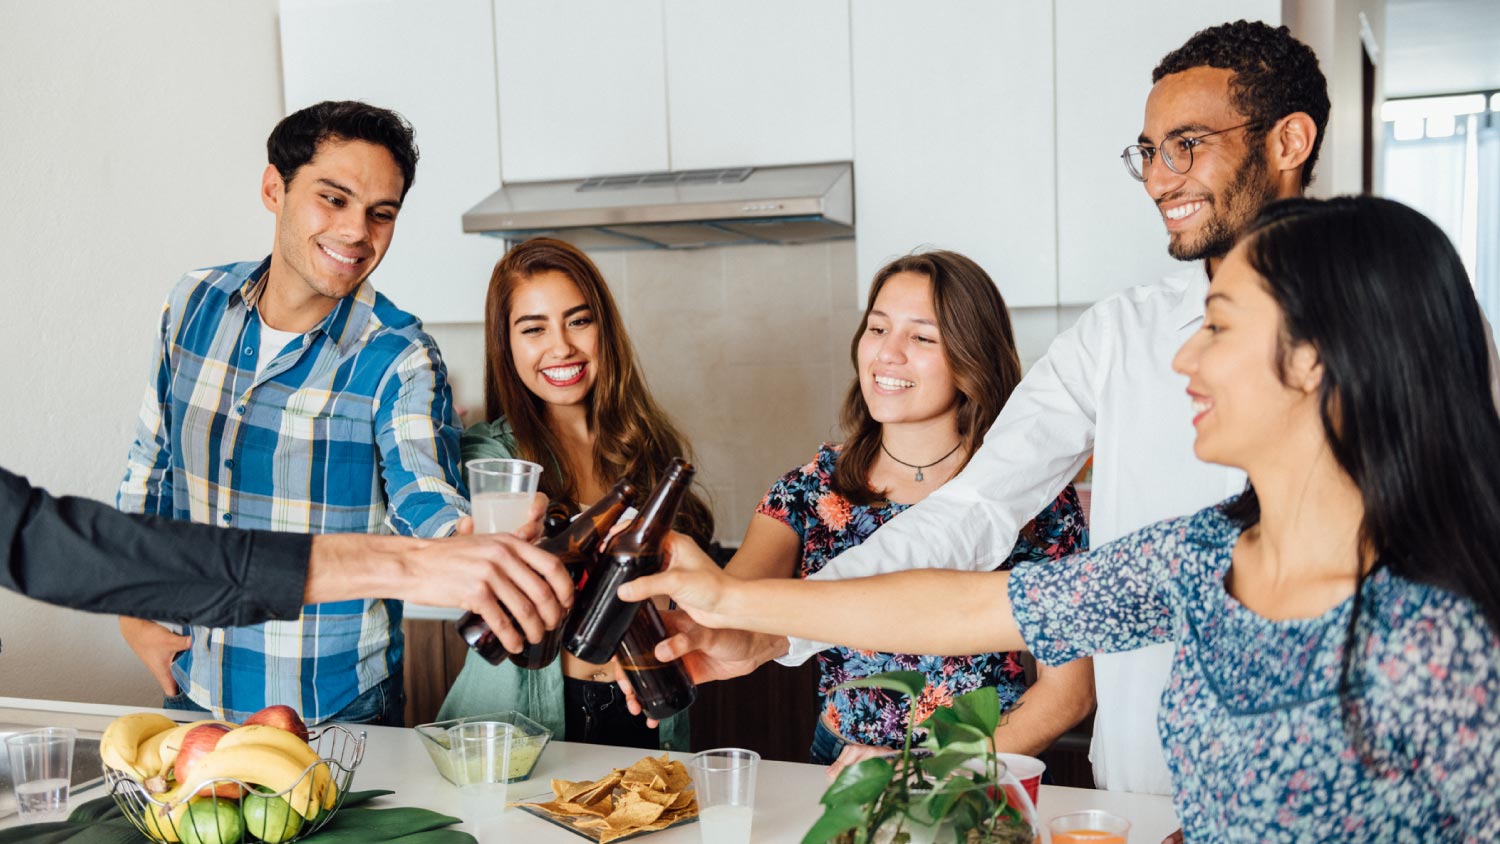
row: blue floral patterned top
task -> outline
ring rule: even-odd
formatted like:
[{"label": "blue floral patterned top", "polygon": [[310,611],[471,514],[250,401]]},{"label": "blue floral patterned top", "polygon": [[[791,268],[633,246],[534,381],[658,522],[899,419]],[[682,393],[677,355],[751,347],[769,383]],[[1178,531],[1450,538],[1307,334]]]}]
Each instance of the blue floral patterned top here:
[{"label": "blue floral patterned top", "polygon": [[1008,586],[1020,631],[1038,660],[1054,665],[1087,655],[1172,641],[1177,647],[1171,676],[1157,721],[1175,787],[1174,800],[1188,842],[1500,842],[1500,776],[1495,761],[1500,738],[1500,639],[1471,600],[1377,569],[1364,583],[1349,698],[1358,741],[1342,716],[1338,690],[1352,598],[1316,618],[1277,621],[1257,615],[1228,594],[1224,584],[1240,529],[1223,514],[1222,505],[1154,525],[1058,565],[1017,567]]},{"label": "blue floral patterned top", "polygon": [[[928,688],[917,704],[917,721],[925,719],[935,708],[950,704],[955,696],[982,686],[996,686],[1003,708],[1011,709],[1027,687],[1019,653],[994,653],[968,657],[951,657],[882,653],[837,647],[820,652],[820,706],[826,719],[848,741],[877,746],[900,747],[904,739],[909,707],[906,697],[881,690],[831,690],[845,681],[893,670],[920,670],[927,676]],[[832,489],[832,477],[841,445],[823,444],[813,461],[786,474],[773,485],[756,511],[789,525],[802,540],[798,576],[807,577],[845,550],[861,543],[883,524],[911,505],[884,502],[872,505],[854,505]],[[1011,568],[1017,561],[1058,559],[1088,547],[1086,519],[1071,485],[1025,529],[1002,568]]]}]

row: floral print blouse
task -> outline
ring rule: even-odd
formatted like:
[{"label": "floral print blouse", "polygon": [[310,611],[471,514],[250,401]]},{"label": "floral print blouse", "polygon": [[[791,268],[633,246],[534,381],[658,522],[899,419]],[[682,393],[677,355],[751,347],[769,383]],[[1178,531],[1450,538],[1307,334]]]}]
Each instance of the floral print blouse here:
[{"label": "floral print blouse", "polygon": [[[916,721],[924,720],[935,708],[950,704],[955,696],[982,686],[996,686],[1004,709],[1012,708],[1027,687],[1019,653],[989,653],[965,658],[885,653],[836,647],[820,652],[820,706],[827,721],[849,742],[899,748],[904,740],[909,704],[905,696],[881,690],[832,690],[848,680],[894,670],[920,670],[927,676],[928,688],[917,704]],[[859,545],[883,524],[910,506],[889,502],[857,506],[832,489],[832,477],[841,445],[824,444],[811,462],[786,474],[773,485],[756,511],[789,525],[802,540],[798,577],[813,574],[846,549]],[[1087,521],[1071,485],[1023,531],[1002,570],[1024,560],[1054,560],[1087,548]]]},{"label": "floral print blouse", "polygon": [[1239,603],[1224,587],[1239,529],[1219,506],[1151,526],[1057,565],[1016,567],[1008,588],[1022,636],[1040,661],[1055,665],[1082,656],[1168,642],[1176,645],[1173,669],[1158,716],[1158,727],[1173,778],[1175,804],[1188,842],[1500,842],[1500,702],[1500,639],[1473,602],[1438,588],[1415,583],[1380,567],[1364,581],[1348,699],[1352,719],[1345,720],[1338,687],[1353,598],[1312,619],[1268,620]]}]

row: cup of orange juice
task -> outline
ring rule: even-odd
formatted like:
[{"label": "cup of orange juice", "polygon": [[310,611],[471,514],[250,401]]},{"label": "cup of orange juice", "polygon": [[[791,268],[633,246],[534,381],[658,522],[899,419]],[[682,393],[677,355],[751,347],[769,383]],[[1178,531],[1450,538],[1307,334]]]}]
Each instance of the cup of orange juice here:
[{"label": "cup of orange juice", "polygon": [[1126,844],[1130,825],[1127,820],[1102,810],[1088,810],[1066,814],[1052,818],[1048,824],[1052,844]]}]

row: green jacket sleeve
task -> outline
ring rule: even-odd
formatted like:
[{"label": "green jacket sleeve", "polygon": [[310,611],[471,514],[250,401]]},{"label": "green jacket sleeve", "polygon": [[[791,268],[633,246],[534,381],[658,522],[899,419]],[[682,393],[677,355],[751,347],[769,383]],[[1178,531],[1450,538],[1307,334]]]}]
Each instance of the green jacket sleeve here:
[{"label": "green jacket sleeve", "polygon": [[508,459],[516,457],[518,448],[515,437],[507,420],[503,417],[493,421],[476,423],[464,431],[461,440],[461,456],[464,461],[492,458]]}]

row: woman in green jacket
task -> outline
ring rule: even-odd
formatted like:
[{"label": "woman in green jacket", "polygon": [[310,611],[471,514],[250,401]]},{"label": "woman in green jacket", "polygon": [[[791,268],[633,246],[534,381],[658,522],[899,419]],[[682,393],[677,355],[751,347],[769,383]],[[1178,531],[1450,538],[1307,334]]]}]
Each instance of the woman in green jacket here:
[{"label": "woman in green jacket", "polygon": [[[690,456],[687,443],[649,393],[614,301],[597,267],[582,251],[562,241],[537,237],[514,248],[499,261],[492,274],[486,301],[485,421],[473,426],[462,437],[462,458],[515,457],[542,464],[541,491],[554,500],[568,500],[585,507],[602,497],[618,478],[630,478],[643,493],[651,489],[673,456]],[[544,724],[561,740],[685,751],[688,735],[685,713],[650,729],[642,717],[630,715],[608,667],[586,663],[567,653],[545,669],[529,671],[507,663],[495,667],[472,651],[438,715],[447,719],[515,709]],[[701,498],[689,491],[682,504],[674,528],[706,546],[712,539],[714,519]]]}]

